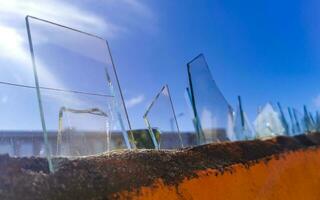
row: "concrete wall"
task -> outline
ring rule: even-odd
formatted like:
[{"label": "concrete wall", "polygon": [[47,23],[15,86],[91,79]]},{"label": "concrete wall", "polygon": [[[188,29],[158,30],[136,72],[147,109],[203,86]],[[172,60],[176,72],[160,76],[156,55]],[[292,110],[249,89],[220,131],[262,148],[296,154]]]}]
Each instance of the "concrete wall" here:
[{"label": "concrete wall", "polygon": [[192,199],[243,200],[253,199],[266,200],[273,200],[277,199],[286,200],[299,200],[304,199],[313,200],[320,199],[320,148],[311,147],[307,149],[284,153],[279,156],[271,156],[269,162],[263,159],[249,167],[238,164],[231,166],[230,170],[222,174],[216,170],[209,169],[197,172],[198,177],[190,179],[186,179],[176,186],[165,185],[161,179],[155,181],[153,187],[146,187],[136,188],[131,191],[124,191],[117,194],[123,199],[165,199]]}]

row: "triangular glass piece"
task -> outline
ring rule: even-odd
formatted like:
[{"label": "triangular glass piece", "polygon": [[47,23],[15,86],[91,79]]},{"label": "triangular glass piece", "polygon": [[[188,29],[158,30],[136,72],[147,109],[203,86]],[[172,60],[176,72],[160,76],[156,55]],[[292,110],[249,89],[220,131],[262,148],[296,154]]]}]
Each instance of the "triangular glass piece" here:
[{"label": "triangular glass piece", "polygon": [[156,149],[173,149],[182,148],[183,146],[182,138],[177,121],[176,116],[172,102],[168,86],[166,84],[156,96],[148,108],[144,115],[144,119],[148,128],[150,134],[154,145]]},{"label": "triangular glass piece", "polygon": [[271,104],[272,103],[267,103],[259,112],[254,122],[254,125],[257,139],[258,138],[267,138],[276,136],[280,135],[284,135],[285,131],[285,129],[282,124],[281,118],[279,113],[275,111],[275,110]]}]

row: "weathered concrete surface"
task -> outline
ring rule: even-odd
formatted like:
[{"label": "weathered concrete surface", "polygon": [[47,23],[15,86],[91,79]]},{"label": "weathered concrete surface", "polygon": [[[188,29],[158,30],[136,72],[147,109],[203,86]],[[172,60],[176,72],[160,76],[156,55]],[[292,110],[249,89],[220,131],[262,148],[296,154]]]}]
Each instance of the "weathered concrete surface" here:
[{"label": "weathered concrete surface", "polygon": [[320,199],[320,148],[313,148],[305,150],[300,150],[293,152],[284,153],[279,156],[273,156],[267,163],[263,160],[247,168],[241,164],[236,164],[231,166],[230,170],[222,174],[217,170],[211,169],[197,171],[198,177],[189,179],[185,179],[177,185],[173,186],[167,185],[160,179],[154,182],[153,187],[142,187],[137,190],[129,192],[125,191],[118,194],[121,199],[151,199],[155,200],[159,199],[186,199],[235,200],[246,200],[250,199],[269,200],[281,199],[282,200],[302,200],[300,199],[316,200]]},{"label": "weathered concrete surface", "polygon": [[257,140],[253,141],[233,142],[206,145],[172,151],[141,150],[113,152],[100,155],[73,159],[65,159],[57,158],[61,167],[53,174],[49,174],[47,162],[44,158],[12,158],[7,155],[0,156],[0,199],[22,199],[26,200],[49,199],[132,199],[271,199],[319,199],[320,177],[320,133],[292,137],[279,137],[264,141]]}]

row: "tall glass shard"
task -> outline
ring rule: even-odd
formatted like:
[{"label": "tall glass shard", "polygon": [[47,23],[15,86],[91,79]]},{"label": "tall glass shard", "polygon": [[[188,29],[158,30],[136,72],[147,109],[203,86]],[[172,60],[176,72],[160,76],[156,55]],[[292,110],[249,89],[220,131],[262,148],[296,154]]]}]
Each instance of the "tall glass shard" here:
[{"label": "tall glass shard", "polygon": [[304,112],[303,121],[305,129],[304,131],[307,133],[310,132],[315,132],[315,122],[312,115],[308,110],[306,106],[304,106]]},{"label": "tall glass shard", "polygon": [[237,109],[234,121],[234,132],[237,140],[247,140],[254,139],[255,135],[252,127],[245,112],[244,112],[242,104],[241,98],[239,95],[238,100],[238,109]]},{"label": "tall glass shard", "polygon": [[282,108],[281,104],[279,102],[277,103],[278,109],[278,113],[279,113],[282,125],[283,126],[285,130],[284,134],[288,136],[290,135],[290,131],[289,124]]},{"label": "tall glass shard", "polygon": [[153,142],[156,149],[174,149],[183,147],[182,137],[179,128],[177,121],[176,116],[172,102],[168,86],[166,84],[156,96],[148,108],[146,112],[143,117],[145,121],[147,126]]},{"label": "tall glass shard", "polygon": [[295,123],[296,127],[296,135],[299,134],[303,134],[305,131],[304,119],[303,119],[304,117],[297,109],[293,108],[292,110]]},{"label": "tall glass shard", "polygon": [[288,108],[288,112],[290,120],[290,135],[293,136],[297,133],[297,128],[293,113],[292,109],[289,107]]},{"label": "tall glass shard", "polygon": [[189,116],[193,116],[189,118],[192,122],[194,129],[194,131],[190,131],[189,136],[191,137],[188,137],[188,141],[183,140],[183,144],[189,144],[189,146],[195,146],[199,144],[199,138],[198,138],[200,130],[200,126],[193,114],[192,102],[192,98],[191,93],[189,88],[187,87],[185,91],[185,98],[187,106],[188,106]]},{"label": "tall glass shard", "polygon": [[284,135],[285,131],[285,129],[283,126],[280,115],[274,108],[271,104],[272,103],[267,103],[259,112],[254,122],[255,132],[256,130],[256,136],[259,138],[267,138],[276,136],[280,135]]},{"label": "tall glass shard", "polygon": [[[54,156],[78,156],[89,155],[102,152],[109,148],[107,134],[119,135],[120,141],[115,143],[114,148],[131,148],[129,138],[126,131],[129,127],[129,122],[125,116],[124,107],[121,100],[120,89],[107,42],[99,37],[44,20],[28,16],[26,20],[31,54],[33,65],[39,105],[45,144],[45,151],[52,171],[54,171],[51,158]],[[72,123],[67,126],[65,119],[61,115],[67,117],[69,114],[69,122]],[[94,150],[87,150],[96,145],[105,146]],[[58,131],[60,135],[58,139]]]},{"label": "tall glass shard", "polygon": [[197,122],[199,122],[198,127],[201,129],[198,131],[199,139],[199,144],[203,144],[208,143],[215,142],[232,140],[234,138],[233,127],[233,112],[231,107],[224,97],[213,79],[210,71],[204,56],[201,54],[187,64],[188,68],[188,71],[190,90],[192,98],[192,105],[194,112],[194,116]]},{"label": "tall glass shard", "polygon": [[316,126],[315,124],[316,130],[318,133],[320,130],[320,113],[317,111],[316,110],[315,117],[315,122]]}]

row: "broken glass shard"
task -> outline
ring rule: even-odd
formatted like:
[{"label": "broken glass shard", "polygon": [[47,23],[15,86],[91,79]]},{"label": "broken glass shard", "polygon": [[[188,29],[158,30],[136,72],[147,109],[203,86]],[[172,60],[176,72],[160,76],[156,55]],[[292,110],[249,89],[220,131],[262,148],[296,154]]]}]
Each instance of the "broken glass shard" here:
[{"label": "broken glass shard", "polygon": [[[54,156],[82,156],[105,152],[110,146],[106,145],[108,142],[107,134],[111,134],[111,140],[114,135],[118,135],[119,141],[112,144],[113,148],[131,148],[130,140],[126,130],[130,128],[128,119],[126,117],[119,84],[118,84],[115,70],[107,42],[102,38],[44,20],[28,16],[26,19],[31,55],[33,66],[44,139],[45,152],[49,162],[50,170],[54,172],[54,168],[51,158]],[[60,130],[61,136],[58,142],[58,133]],[[96,150],[89,146],[97,146]],[[64,122],[59,131],[59,125]],[[58,118],[62,113],[63,117]]]},{"label": "broken glass shard", "polygon": [[287,120],[287,117],[286,117],[284,112],[280,103],[278,101],[277,106],[278,110],[277,110],[280,116],[280,118],[282,125],[284,128],[285,129],[284,134],[288,136],[290,135],[290,131],[289,124]]},{"label": "broken glass shard", "polygon": [[188,110],[189,111],[188,115],[191,116],[190,119],[192,122],[193,127],[194,129],[189,131],[189,137],[186,138],[189,140],[185,141],[184,138],[183,136],[183,144],[188,144],[188,146],[195,146],[199,144],[199,140],[198,135],[199,137],[200,128],[199,124],[194,116],[194,112],[192,106],[192,99],[190,91],[191,90],[187,87],[185,91],[185,99],[187,104]]},{"label": "broken glass shard", "polygon": [[247,116],[243,109],[242,102],[240,96],[238,98],[238,109],[237,109],[234,121],[234,132],[237,140],[247,140],[254,139],[255,135],[253,129]]},{"label": "broken glass shard", "polygon": [[204,56],[201,54],[187,64],[188,68],[189,84],[191,96],[193,111],[194,109],[194,117],[198,123],[197,125],[199,129],[198,132],[199,144],[203,144],[207,143],[223,141],[233,140],[234,136],[233,129],[233,111],[231,107],[217,86],[212,76]]},{"label": "broken glass shard", "polygon": [[319,132],[320,130],[320,114],[317,110],[315,116],[316,131]]},{"label": "broken glass shard", "polygon": [[153,144],[156,149],[174,149],[183,147],[182,138],[177,121],[176,116],[172,102],[168,86],[166,84],[156,96],[148,108],[146,112],[143,117],[145,121],[149,131]]},{"label": "broken glass shard", "polygon": [[264,107],[260,109],[256,118],[254,122],[254,125],[257,139],[258,138],[268,138],[280,135],[284,135],[285,131],[285,127],[284,129],[280,116],[280,115],[274,108],[271,103],[267,103]]},{"label": "broken glass shard", "polygon": [[57,155],[66,156],[75,156],[92,155],[103,152],[111,150],[111,142],[110,144],[111,136],[110,132],[111,122],[112,122],[110,112],[107,113],[97,108],[95,108],[84,110],[79,110],[70,108],[62,107],[59,113],[59,125],[57,139]]},{"label": "broken glass shard", "polygon": [[302,113],[301,115],[301,112],[294,108],[292,109],[295,123],[296,127],[296,135],[299,134],[303,134],[305,130],[304,119],[303,119],[304,117]]},{"label": "broken glass shard", "polygon": [[305,133],[314,132],[315,132],[316,127],[315,126],[315,122],[312,115],[308,110],[306,106],[304,104],[304,114],[303,119],[304,129],[305,127],[304,131]]}]

